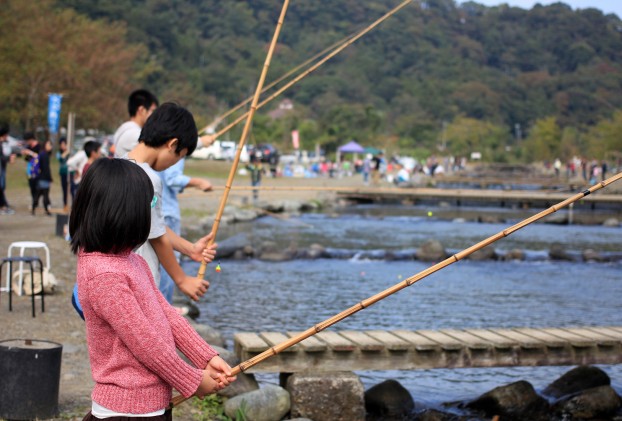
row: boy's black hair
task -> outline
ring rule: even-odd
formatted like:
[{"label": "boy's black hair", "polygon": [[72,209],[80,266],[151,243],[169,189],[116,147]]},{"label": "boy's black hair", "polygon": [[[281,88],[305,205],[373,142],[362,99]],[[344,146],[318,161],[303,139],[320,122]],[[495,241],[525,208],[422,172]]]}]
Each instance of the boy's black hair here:
[{"label": "boy's black hair", "polygon": [[81,181],[73,204],[69,221],[69,231],[71,238],[71,250],[76,254],[80,251],[113,254],[128,252],[147,241],[151,223],[151,205],[154,195],[153,185],[144,170],[134,163],[124,159],[99,159],[94,162]]},{"label": "boy's black hair", "polygon": [[58,141],[59,145],[60,144],[64,143],[67,144],[67,138],[65,137],[60,137]]},{"label": "boy's black hair", "polygon": [[23,137],[25,141],[26,140],[29,140],[36,139],[34,132],[25,132]]},{"label": "boy's black hair", "polygon": [[175,103],[168,102],[159,106],[147,120],[141,131],[139,141],[150,147],[157,148],[165,144],[172,139],[177,138],[178,141],[175,152],[179,155],[183,149],[188,149],[187,156],[191,155],[196,147],[198,139],[198,130],[192,114],[186,109]]},{"label": "boy's black hair", "polygon": [[0,136],[4,136],[8,134],[9,132],[9,126],[4,124],[1,124],[0,127]]},{"label": "boy's black hair", "polygon": [[140,89],[131,93],[128,100],[128,110],[130,117],[134,117],[136,114],[140,106],[142,106],[148,110],[154,104],[158,107],[158,101],[156,96],[150,92],[144,89]]},{"label": "boy's black hair", "polygon": [[103,145],[99,142],[95,141],[88,141],[84,144],[83,148],[87,157],[90,158],[93,153],[98,151],[101,147]]}]

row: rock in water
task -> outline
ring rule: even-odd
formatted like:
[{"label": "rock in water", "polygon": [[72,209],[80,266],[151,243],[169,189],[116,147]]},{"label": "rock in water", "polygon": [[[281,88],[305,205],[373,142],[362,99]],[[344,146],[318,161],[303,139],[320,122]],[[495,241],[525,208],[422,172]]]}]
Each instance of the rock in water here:
[{"label": "rock in water", "polygon": [[369,415],[383,416],[383,419],[402,419],[413,411],[415,406],[414,400],[408,391],[396,380],[389,379],[370,388],[365,394],[365,407]]},{"label": "rock in water", "polygon": [[609,419],[622,407],[622,398],[620,398],[611,386],[600,386],[591,389],[585,390],[575,395],[571,395],[555,403],[553,407],[554,412],[558,413],[563,419],[582,420]]},{"label": "rock in water", "polygon": [[427,240],[421,247],[417,249],[416,255],[419,260],[426,261],[439,261],[443,260],[447,257],[447,253],[441,243],[437,240]]},{"label": "rock in water", "polygon": [[596,387],[610,385],[611,381],[608,375],[602,370],[596,367],[588,366],[579,366],[567,372],[544,389],[543,394],[555,398],[560,398],[560,397]]},{"label": "rock in water", "polygon": [[547,401],[536,393],[532,385],[526,381],[519,381],[514,383],[496,388],[484,394],[475,400],[467,404],[467,408],[483,412],[486,416],[491,417],[498,415],[505,420],[529,420],[533,421],[542,420],[549,420],[548,413],[549,406]]}]

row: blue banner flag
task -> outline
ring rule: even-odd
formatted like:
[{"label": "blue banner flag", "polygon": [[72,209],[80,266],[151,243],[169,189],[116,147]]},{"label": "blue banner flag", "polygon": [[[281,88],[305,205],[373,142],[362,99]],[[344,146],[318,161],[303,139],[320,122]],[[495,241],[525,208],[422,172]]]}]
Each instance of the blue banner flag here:
[{"label": "blue banner flag", "polygon": [[58,133],[60,118],[61,109],[62,95],[60,94],[48,94],[49,99],[48,104],[48,125],[50,133]]}]

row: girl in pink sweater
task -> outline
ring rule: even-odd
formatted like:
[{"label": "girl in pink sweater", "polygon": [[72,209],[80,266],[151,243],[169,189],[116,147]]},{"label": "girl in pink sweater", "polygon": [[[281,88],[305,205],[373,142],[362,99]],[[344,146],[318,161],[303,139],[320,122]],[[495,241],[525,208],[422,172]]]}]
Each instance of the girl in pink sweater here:
[{"label": "girl in pink sweater", "polygon": [[[150,230],[150,214],[154,193],[150,179],[141,168],[128,160],[118,159],[102,159],[95,162],[83,178],[71,210],[70,227],[72,251],[78,255],[77,278],[80,302],[84,312],[90,361],[95,386],[92,395],[92,409],[83,420],[105,419],[112,421],[127,417],[141,417],[161,421],[173,419],[168,409],[173,387],[185,397],[193,395],[200,397],[221,390],[236,378],[231,375],[231,368],[217,354],[167,302],[156,287],[150,270],[144,259],[131,251],[146,241]],[[182,352],[193,365],[188,364],[178,356],[176,349]]]}]

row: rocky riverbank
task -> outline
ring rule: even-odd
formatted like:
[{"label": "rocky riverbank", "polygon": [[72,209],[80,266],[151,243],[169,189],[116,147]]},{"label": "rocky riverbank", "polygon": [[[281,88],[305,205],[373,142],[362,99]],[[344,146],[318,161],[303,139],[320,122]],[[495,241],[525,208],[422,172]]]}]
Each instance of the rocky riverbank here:
[{"label": "rocky riverbank", "polygon": [[418,421],[473,421],[496,420],[523,421],[622,420],[622,399],[611,386],[611,379],[602,369],[589,366],[580,366],[572,369],[553,381],[539,394],[526,379],[500,386],[471,400],[445,403],[442,409],[417,409],[415,400],[396,380],[387,380],[364,391],[359,379],[352,373],[297,373],[283,379],[283,387],[270,385],[235,396],[225,403],[225,413],[232,418],[242,411],[250,421],[268,421],[286,419],[287,414],[293,419],[317,420]]}]

